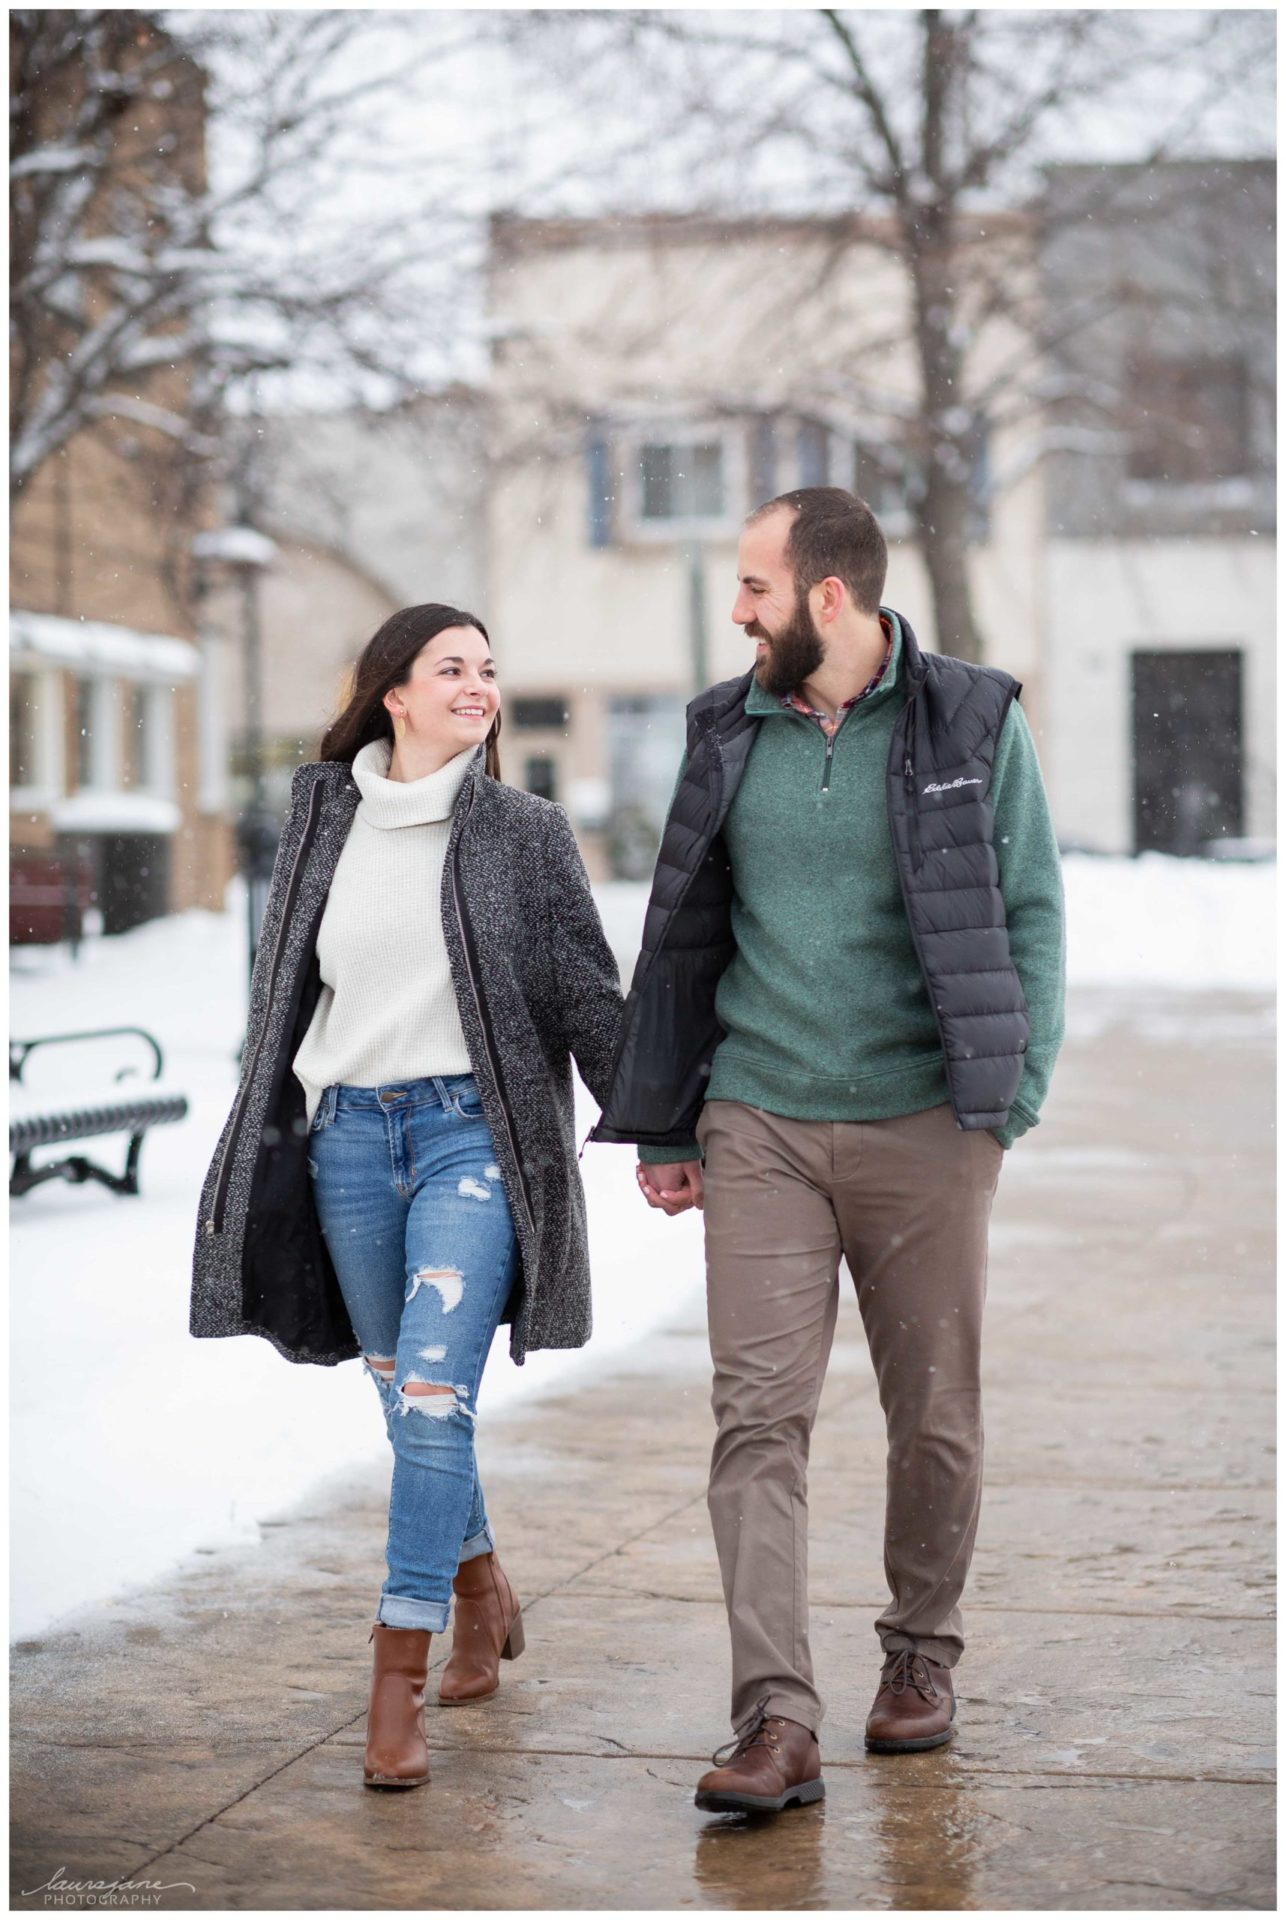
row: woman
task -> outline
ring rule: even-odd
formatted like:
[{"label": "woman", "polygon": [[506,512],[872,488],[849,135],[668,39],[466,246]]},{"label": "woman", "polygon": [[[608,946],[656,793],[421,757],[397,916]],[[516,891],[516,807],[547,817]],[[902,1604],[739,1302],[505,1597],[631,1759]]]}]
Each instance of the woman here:
[{"label": "woman", "polygon": [[585,1207],[577,1163],[571,1059],[602,1104],[622,1007],[618,975],[563,808],[499,781],[500,699],[486,629],[471,613],[431,604],[393,614],[362,651],[349,700],[322,740],[320,761],[297,768],[254,962],[241,1081],[202,1191],[189,1326],[196,1337],[260,1334],[291,1361],[329,1365],[360,1354],[380,1394],[393,1453],[386,1578],[377,1608],[364,1780],[373,1787],[411,1787],[429,1779],[423,1714],[431,1634],[444,1631],[454,1593],[455,1632],[438,1699],[449,1705],[495,1692],[500,1660],[523,1650],[520,1604],[498,1563],[473,1457],[478,1385],[497,1323],[511,1322],[510,1353],[584,1344],[591,1326]]}]

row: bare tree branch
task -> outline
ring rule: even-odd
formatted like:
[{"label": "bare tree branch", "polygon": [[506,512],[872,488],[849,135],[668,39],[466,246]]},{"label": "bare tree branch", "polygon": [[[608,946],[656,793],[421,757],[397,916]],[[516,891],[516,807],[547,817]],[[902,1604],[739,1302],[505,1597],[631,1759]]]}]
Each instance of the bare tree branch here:
[{"label": "bare tree branch", "polygon": [[837,10],[822,9],[821,14],[844,53],[852,73],[856,92],[888,158],[890,171],[887,177],[887,189],[900,207],[906,206],[907,167],[900,143],[894,133],[882,99],[872,79],[855,35]]}]

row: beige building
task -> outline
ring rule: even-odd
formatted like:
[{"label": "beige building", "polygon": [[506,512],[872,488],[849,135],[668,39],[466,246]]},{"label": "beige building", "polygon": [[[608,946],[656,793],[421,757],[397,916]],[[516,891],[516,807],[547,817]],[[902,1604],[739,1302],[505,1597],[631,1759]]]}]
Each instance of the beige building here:
[{"label": "beige building", "polygon": [[[489,495],[488,601],[503,677],[513,774],[568,804],[596,873],[647,874],[682,747],[682,708],[694,690],[749,667],[748,643],[730,620],[739,524],[752,507],[793,485],[832,483],[854,488],[875,507],[891,545],[887,601],[906,613],[925,645],[935,645],[927,578],[912,543],[889,427],[915,394],[906,282],[879,229],[858,222],[646,220],[495,222],[491,271],[493,481]],[[1044,722],[1042,484],[1038,465],[1025,460],[1030,426],[993,433],[978,453],[980,537],[973,553],[974,591],[992,659],[1017,675],[1039,740]],[[980,333],[971,370],[978,382],[1023,344],[1003,320]],[[1012,251],[1011,272],[1022,273],[1021,222],[998,223],[992,246]],[[991,500],[982,484],[987,466],[1017,469],[1016,483]]]},{"label": "beige building", "polygon": [[1272,162],[1211,160],[1141,169],[1059,168],[1050,176],[1048,235],[1041,263],[1044,297],[1051,310],[1067,314],[1088,290],[1115,289],[1113,304],[1063,342],[1055,372],[1061,400],[1051,419],[1052,454],[1045,466],[1046,527],[1042,552],[1053,796],[1064,842],[1101,852],[1264,853],[1275,842],[1276,574],[1275,511],[1276,322],[1273,273],[1276,181]]},{"label": "beige building", "polygon": [[[580,221],[497,220],[492,229],[491,324],[494,342],[488,592],[520,777],[568,804],[596,871],[647,874],[682,743],[682,707],[694,689],[746,670],[751,654],[731,620],[737,531],[747,510],[794,484],[848,485],[874,506],[891,544],[886,599],[906,613],[926,646],[937,646],[928,583],[911,535],[897,429],[917,392],[906,281],[886,231],[858,220],[735,222],[651,217]],[[987,658],[1019,677],[1063,842],[1107,854],[1253,852],[1272,842],[1275,797],[1273,171],[1268,163],[1211,161],[1140,169],[1054,169],[1041,219],[987,218],[988,267],[1036,325],[1057,315],[1055,354],[1001,315],[975,327],[966,360],[970,393],[1025,367],[999,418],[977,423],[971,585]],[[1070,324],[1087,300],[1093,323]]]},{"label": "beige building", "polygon": [[[11,550],[10,685],[10,856],[15,878],[12,938],[49,937],[24,921],[21,901],[33,878],[49,873],[50,856],[75,862],[85,875],[105,931],[116,932],[160,914],[197,906],[218,909],[236,863],[232,830],[223,795],[224,740],[208,721],[217,708],[217,658],[197,643],[192,624],[165,586],[163,556],[143,486],[136,497],[114,461],[88,432],[75,438],[49,475],[39,477],[17,506]],[[206,693],[216,696],[203,717]]]},{"label": "beige building", "polygon": [[[195,638],[189,552],[206,507],[189,457],[147,420],[149,407],[184,416],[189,406],[187,372],[181,363],[147,368],[130,379],[130,404],[81,426],[39,465],[13,505],[10,542],[10,772],[11,936],[17,940],[57,938],[62,874],[76,868],[109,933],[164,913],[196,906],[219,908],[234,865],[231,825],[222,797],[224,742],[201,718],[204,691],[217,685],[217,664]],[[204,94],[200,71],[174,46],[169,83],[138,102],[130,130],[149,154],[162,153],[167,174],[199,187],[204,167]],[[70,348],[53,306],[26,308],[10,351],[27,406],[41,391],[44,369]],[[98,224],[110,236],[117,192],[137,211],[139,179],[124,139],[82,216],[88,233]],[[76,268],[62,297],[90,315],[108,310],[111,240],[103,238],[105,267]],[[56,146],[75,103],[52,92],[42,102],[49,122],[38,138]],[[19,183],[15,201],[25,246],[50,244]],[[171,44],[153,21],[131,29],[125,57]]]}]

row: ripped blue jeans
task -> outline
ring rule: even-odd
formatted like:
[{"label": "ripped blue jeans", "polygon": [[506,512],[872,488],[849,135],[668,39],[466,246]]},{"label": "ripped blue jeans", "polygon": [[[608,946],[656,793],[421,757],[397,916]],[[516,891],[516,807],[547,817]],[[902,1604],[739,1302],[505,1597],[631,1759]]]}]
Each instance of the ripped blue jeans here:
[{"label": "ripped blue jeans", "polygon": [[[493,1550],[493,1542],[476,1468],[474,1438],[479,1384],[490,1347],[517,1273],[518,1253],[512,1217],[474,1077],[467,1074],[415,1079],[374,1087],[330,1086],[323,1091],[308,1141],[309,1170],[318,1217],[365,1364],[380,1393],[393,1454],[386,1576],[375,1619],[388,1627],[446,1630],[454,1578],[459,1562]],[[447,1393],[408,1393],[408,1384],[445,1385]]]}]

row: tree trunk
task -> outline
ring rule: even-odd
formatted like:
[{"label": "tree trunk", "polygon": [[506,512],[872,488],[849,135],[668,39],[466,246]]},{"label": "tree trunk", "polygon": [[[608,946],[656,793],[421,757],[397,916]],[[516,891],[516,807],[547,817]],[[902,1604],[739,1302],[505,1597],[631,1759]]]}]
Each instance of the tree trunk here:
[{"label": "tree trunk", "polygon": [[967,557],[971,520],[972,422],[965,400],[962,336],[959,324],[962,278],[956,230],[956,188],[949,175],[947,129],[957,116],[965,69],[965,28],[933,9],[922,14],[922,174],[902,206],[908,265],[913,285],[916,345],[920,364],[922,397],[918,448],[921,488],[916,512],[918,539],[929,578],[935,615],[936,650],[978,663],[982,648],[973,612]]},{"label": "tree trunk", "polygon": [[935,622],[936,651],[974,662],[982,662],[983,647],[974,616],[968,570],[966,524],[968,509],[959,484],[942,483],[935,492],[931,487],[918,516],[919,542],[929,579]]}]

